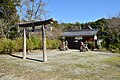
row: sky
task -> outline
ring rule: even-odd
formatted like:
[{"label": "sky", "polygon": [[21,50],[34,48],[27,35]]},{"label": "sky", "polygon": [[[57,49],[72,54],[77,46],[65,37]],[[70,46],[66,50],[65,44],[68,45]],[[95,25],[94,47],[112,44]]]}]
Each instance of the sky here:
[{"label": "sky", "polygon": [[83,23],[95,21],[102,18],[108,18],[118,15],[120,12],[120,0],[47,0],[46,2],[47,4],[45,9],[48,11],[50,11],[46,14],[50,17],[48,18],[53,18],[59,22],[60,23],[64,22],[65,23],[73,23],[78,22]]}]

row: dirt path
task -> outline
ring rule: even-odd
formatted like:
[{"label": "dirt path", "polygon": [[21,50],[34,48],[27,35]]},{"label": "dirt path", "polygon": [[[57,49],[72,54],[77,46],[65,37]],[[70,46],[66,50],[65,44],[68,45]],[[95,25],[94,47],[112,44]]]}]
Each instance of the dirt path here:
[{"label": "dirt path", "polygon": [[18,53],[13,56],[7,55],[0,55],[0,80],[120,80],[120,55],[107,52],[94,52],[90,51],[86,52],[80,52],[77,50],[60,51],[58,50],[48,50],[47,53],[48,57],[48,61],[44,63],[43,61],[42,63],[42,51],[32,53],[27,55],[27,59],[25,60],[24,61],[21,57],[22,54],[18,54]]}]

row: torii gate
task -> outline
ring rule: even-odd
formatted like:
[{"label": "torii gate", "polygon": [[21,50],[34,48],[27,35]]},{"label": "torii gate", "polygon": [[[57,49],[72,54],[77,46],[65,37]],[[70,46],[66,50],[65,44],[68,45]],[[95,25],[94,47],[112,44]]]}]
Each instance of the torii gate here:
[{"label": "torii gate", "polygon": [[46,62],[47,61],[46,48],[46,36],[45,25],[50,24],[52,24],[50,23],[54,21],[53,18],[50,19],[42,21],[35,22],[23,24],[19,24],[19,27],[23,27],[23,55],[22,53],[23,59],[26,59],[26,27],[32,27],[32,30],[30,30],[34,32],[35,28],[35,26],[43,25],[42,26],[42,39],[43,53],[43,62]]}]

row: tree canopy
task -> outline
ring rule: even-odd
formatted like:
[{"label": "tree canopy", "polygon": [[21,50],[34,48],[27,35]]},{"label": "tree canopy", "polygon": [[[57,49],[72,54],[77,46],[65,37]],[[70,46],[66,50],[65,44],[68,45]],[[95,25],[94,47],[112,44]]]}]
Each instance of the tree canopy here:
[{"label": "tree canopy", "polygon": [[10,32],[12,31],[10,31],[12,27],[15,27],[15,24],[19,21],[19,17],[18,17],[16,8],[17,4],[16,6],[15,1],[9,0],[1,0],[0,9],[0,28],[1,26],[0,31],[0,35],[6,37],[10,38],[8,37],[10,37]]}]

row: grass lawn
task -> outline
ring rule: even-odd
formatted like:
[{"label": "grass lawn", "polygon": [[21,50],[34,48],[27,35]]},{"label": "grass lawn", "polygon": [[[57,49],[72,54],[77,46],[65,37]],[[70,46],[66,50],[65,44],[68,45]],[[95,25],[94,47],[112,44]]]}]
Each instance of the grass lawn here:
[{"label": "grass lawn", "polygon": [[48,52],[47,50],[48,60],[47,62],[41,62],[42,60],[42,53],[41,51],[32,53],[27,55],[27,59],[25,60],[24,61],[21,57],[21,53],[14,54],[14,56],[6,55],[0,55],[0,80],[120,80],[120,55],[107,52],[95,52],[91,51],[85,52],[79,52],[79,50],[57,51],[59,50],[49,50]]}]

